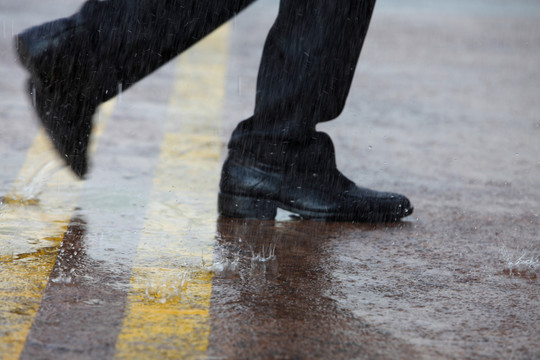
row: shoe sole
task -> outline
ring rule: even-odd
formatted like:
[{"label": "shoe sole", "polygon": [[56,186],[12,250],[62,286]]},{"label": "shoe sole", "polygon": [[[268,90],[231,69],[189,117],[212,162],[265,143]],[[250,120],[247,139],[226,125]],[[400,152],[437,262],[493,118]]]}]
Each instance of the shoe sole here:
[{"label": "shoe sole", "polygon": [[411,215],[414,209],[413,207],[404,210],[399,214],[378,213],[358,214],[349,214],[326,212],[318,212],[296,208],[278,201],[265,199],[219,193],[218,198],[218,210],[221,215],[229,217],[240,218],[253,218],[265,220],[271,220],[275,219],[277,212],[277,207],[299,215],[304,219],[326,221],[366,222],[368,223],[389,222],[397,222],[402,218]]}]

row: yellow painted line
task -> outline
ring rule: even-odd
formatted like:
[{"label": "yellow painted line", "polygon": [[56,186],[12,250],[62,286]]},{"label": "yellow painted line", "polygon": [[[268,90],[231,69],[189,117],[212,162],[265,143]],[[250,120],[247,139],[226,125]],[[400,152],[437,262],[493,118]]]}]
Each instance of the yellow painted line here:
[{"label": "yellow painted line", "polygon": [[116,346],[116,359],[170,359],[205,358],[210,330],[209,313],[212,277],[211,265],[217,216],[216,201],[219,173],[221,114],[225,87],[228,35],[228,26],[224,26],[177,60],[177,75],[171,99],[160,156],[155,172],[154,182],[144,228],[138,248],[131,280],[132,289],[128,297],[126,315]]},{"label": "yellow painted line", "polygon": [[[40,130],[27,154],[25,162],[10,193],[5,195],[3,203],[0,207],[0,359],[6,360],[19,358],[29,330],[34,320],[63,238],[76,205],[82,184],[62,164],[47,138],[43,130]],[[103,130],[106,120],[111,115],[115,102],[109,102],[100,107],[98,116],[101,120],[96,122],[90,152],[94,151],[96,142]]]}]

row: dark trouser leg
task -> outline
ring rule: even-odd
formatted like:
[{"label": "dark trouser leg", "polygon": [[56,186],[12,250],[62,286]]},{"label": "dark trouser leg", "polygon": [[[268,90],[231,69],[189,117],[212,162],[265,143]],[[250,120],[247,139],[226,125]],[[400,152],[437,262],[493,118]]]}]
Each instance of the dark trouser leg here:
[{"label": "dark trouser leg", "polygon": [[333,143],[328,135],[315,130],[316,124],[336,118],[343,109],[349,90],[358,58],[366,35],[375,0],[336,0],[330,1],[282,0],[278,17],[267,38],[258,77],[256,105],[253,117],[238,124],[229,143],[229,155],[223,167],[218,206],[221,214],[234,217],[274,218],[278,207],[291,211],[305,218],[342,221],[395,221],[412,213],[412,206],[407,198],[399,194],[380,192],[358,187],[337,170]]},{"label": "dark trouser leg", "polygon": [[108,60],[101,63],[105,68],[103,74],[112,71],[116,74],[116,80],[122,83],[125,89],[176,56],[203,38],[254,1],[254,0],[187,0],[182,1],[160,0],[109,0],[107,1],[88,1],[78,16],[86,23],[92,42],[91,46],[99,56]]},{"label": "dark trouser leg", "polygon": [[100,103],[116,95],[120,88],[126,89],[201,39],[255,0],[113,0],[103,1],[91,0],[75,15],[26,30],[16,38],[17,51],[22,64],[30,71],[29,91],[39,117],[60,155],[76,174],[82,177],[87,171],[86,153],[92,126],[91,118]]},{"label": "dark trouser leg", "polygon": [[330,120],[338,116],[343,109],[376,0],[335,0],[331,1],[281,0],[278,16],[267,38],[258,75],[256,105],[253,117],[239,124],[232,135],[230,147],[252,149],[267,141],[306,142],[315,132],[316,123]]},{"label": "dark trouser leg", "polygon": [[115,95],[119,84],[125,89],[153,71],[203,38],[255,0],[194,0],[182,1],[160,0],[109,0],[103,1],[91,0],[86,2],[79,12],[68,18],[60,19],[28,30],[19,35],[19,47],[23,47],[28,61],[36,63],[32,70],[47,81],[56,81],[55,75],[60,74],[68,80],[83,80],[92,93],[98,91],[100,96],[107,99]]}]

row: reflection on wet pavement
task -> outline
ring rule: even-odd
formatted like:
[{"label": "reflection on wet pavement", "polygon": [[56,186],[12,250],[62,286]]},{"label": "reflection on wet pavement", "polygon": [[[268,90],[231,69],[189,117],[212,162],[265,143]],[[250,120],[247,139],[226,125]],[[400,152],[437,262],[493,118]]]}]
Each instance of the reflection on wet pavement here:
[{"label": "reflection on wet pavement", "polygon": [[86,242],[87,226],[83,218],[74,217],[65,234],[38,311],[27,338],[21,357],[27,359],[43,357],[48,358],[76,357],[107,358],[113,354],[116,335],[120,331],[125,307],[126,287],[121,285],[129,282],[129,272],[111,268],[89,256]]},{"label": "reflection on wet pavement", "polygon": [[[4,313],[10,314],[0,318],[1,329],[0,334],[0,352],[16,358],[22,351],[28,331],[32,325],[48,282],[60,278],[51,278],[51,273],[65,234],[69,229],[72,212],[77,205],[83,184],[74,180],[74,176],[61,164],[44,133],[40,130],[28,152],[26,160],[16,180],[8,193],[4,195],[0,204],[0,216],[1,220],[0,235],[0,297]],[[114,106],[114,100],[103,105],[98,114],[95,129],[95,135],[90,145],[90,152],[93,154],[107,119],[110,115]]]},{"label": "reflection on wet pavement", "polygon": [[[447,5],[421,0],[406,2],[379,0],[346,109],[340,119],[320,127],[333,136],[342,172],[365,186],[404,192],[415,202],[415,216],[396,224],[371,225],[301,221],[283,213],[272,222],[217,218],[215,208],[220,159],[225,150],[224,140],[238,120],[251,115],[261,45],[277,9],[276,2],[261,0],[234,21],[227,36],[175,63],[163,68],[122,96],[122,102],[102,110],[96,131],[99,140],[90,177],[85,183],[76,182],[43,151],[44,141],[36,132],[22,88],[23,72],[11,59],[11,36],[1,37],[0,75],[0,160],[0,358],[199,358],[490,359],[540,359],[540,193],[539,91],[540,6],[530,1],[458,1]],[[65,13],[72,1],[59,0],[52,3],[0,0],[15,30]],[[225,131],[218,129],[223,116]]]},{"label": "reflection on wet pavement", "polygon": [[305,221],[278,222],[219,218],[218,223],[218,232],[215,261],[220,265],[212,286],[211,315],[212,331],[210,337],[210,354],[218,358],[224,354],[231,358],[343,358],[372,359],[383,353],[386,358],[416,358],[415,351],[407,344],[394,338],[389,334],[374,328],[332,299],[331,293],[339,290],[333,285],[334,279],[327,267],[335,241],[355,225]]}]

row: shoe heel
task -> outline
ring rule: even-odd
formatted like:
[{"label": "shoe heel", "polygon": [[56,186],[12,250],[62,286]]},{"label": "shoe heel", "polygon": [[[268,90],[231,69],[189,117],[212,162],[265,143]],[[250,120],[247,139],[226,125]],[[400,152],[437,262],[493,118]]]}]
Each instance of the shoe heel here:
[{"label": "shoe heel", "polygon": [[270,200],[260,199],[242,196],[232,195],[220,193],[218,196],[218,210],[220,214],[228,217],[243,218],[253,218],[269,220],[274,219],[277,212],[277,206],[274,201]]}]

